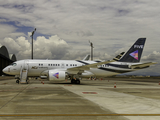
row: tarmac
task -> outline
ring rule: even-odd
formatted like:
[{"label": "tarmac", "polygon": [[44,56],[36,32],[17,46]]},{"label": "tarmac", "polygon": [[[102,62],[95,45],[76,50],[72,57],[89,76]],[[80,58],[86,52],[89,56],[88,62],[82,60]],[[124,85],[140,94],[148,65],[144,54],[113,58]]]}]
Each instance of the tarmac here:
[{"label": "tarmac", "polygon": [[11,77],[0,77],[0,120],[6,120],[10,119],[17,120],[26,120],[30,119],[49,120],[53,119],[56,120],[91,120],[151,120],[160,120],[160,84],[159,86],[160,79],[146,78],[107,78],[104,80],[81,80],[81,85],[75,84],[71,84],[69,80],[55,83],[51,83],[50,81],[38,79],[39,80],[31,79],[29,84],[17,84],[15,79]]}]

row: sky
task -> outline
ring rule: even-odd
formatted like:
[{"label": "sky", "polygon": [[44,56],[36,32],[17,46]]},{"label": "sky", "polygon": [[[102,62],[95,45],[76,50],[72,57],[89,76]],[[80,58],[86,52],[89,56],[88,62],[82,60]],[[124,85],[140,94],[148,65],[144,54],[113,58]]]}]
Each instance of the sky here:
[{"label": "sky", "polygon": [[109,60],[117,55],[122,52],[126,52],[139,37],[147,38],[142,56],[141,62],[157,62],[157,64],[145,70],[141,70],[138,72],[134,72],[137,74],[153,74],[158,75],[160,70],[159,68],[160,50],[159,46],[160,44],[159,40],[160,36],[160,1],[156,0],[150,1],[152,0],[33,0],[0,0],[0,45],[5,45],[7,48],[10,54],[15,54],[18,60],[31,58],[31,32],[36,28],[34,36],[34,59],[64,59],[69,60],[78,59],[82,59],[88,54],[90,54],[90,46],[89,41],[93,42],[94,50],[94,60]]}]

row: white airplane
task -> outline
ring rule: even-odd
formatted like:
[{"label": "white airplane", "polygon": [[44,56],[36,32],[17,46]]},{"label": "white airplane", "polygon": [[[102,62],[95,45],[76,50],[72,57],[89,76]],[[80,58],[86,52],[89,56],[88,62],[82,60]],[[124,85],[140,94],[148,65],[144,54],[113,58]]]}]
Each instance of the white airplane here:
[{"label": "white airplane", "polygon": [[113,59],[114,60],[106,61],[100,61],[70,60],[31,60],[33,59],[23,60],[17,61],[15,62],[3,69],[3,72],[7,74],[14,75],[18,76],[18,80],[15,82],[19,83],[19,80],[22,84],[23,82],[28,83],[28,77],[37,77],[42,76],[47,78],[48,80],[53,81],[59,81],[63,80],[70,79],[72,84],[73,83],[80,84],[80,80],[83,78],[88,77],[94,77],[99,78],[104,77],[111,76],[123,73],[130,72],[141,69],[146,68],[153,64],[157,64],[153,62],[141,63],[140,62],[140,61],[144,46],[146,38],[139,38],[128,51],[124,55],[120,53],[120,56]]}]

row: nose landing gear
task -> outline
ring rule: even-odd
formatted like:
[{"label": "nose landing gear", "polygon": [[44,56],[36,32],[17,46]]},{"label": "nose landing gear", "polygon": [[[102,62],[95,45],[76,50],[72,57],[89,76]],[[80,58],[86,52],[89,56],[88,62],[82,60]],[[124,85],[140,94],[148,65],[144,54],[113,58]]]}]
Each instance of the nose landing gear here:
[{"label": "nose landing gear", "polygon": [[17,78],[16,83],[20,84],[18,83],[25,83],[28,84],[29,82],[28,78],[25,82],[24,81],[20,81],[20,79],[18,79]]},{"label": "nose landing gear", "polygon": [[17,81],[15,82],[19,84],[19,80],[15,80]]}]

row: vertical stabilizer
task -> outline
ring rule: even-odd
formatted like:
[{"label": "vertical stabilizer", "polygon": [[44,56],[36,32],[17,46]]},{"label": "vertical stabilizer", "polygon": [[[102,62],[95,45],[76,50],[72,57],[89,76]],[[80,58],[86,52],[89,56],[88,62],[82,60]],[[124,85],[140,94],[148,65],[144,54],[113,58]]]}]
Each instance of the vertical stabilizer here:
[{"label": "vertical stabilizer", "polygon": [[84,59],[82,60],[87,61],[90,59],[90,55],[86,55]]},{"label": "vertical stabilizer", "polygon": [[146,39],[147,38],[139,38],[132,46],[126,53],[119,61],[120,62],[140,62],[141,57],[143,50]]}]

